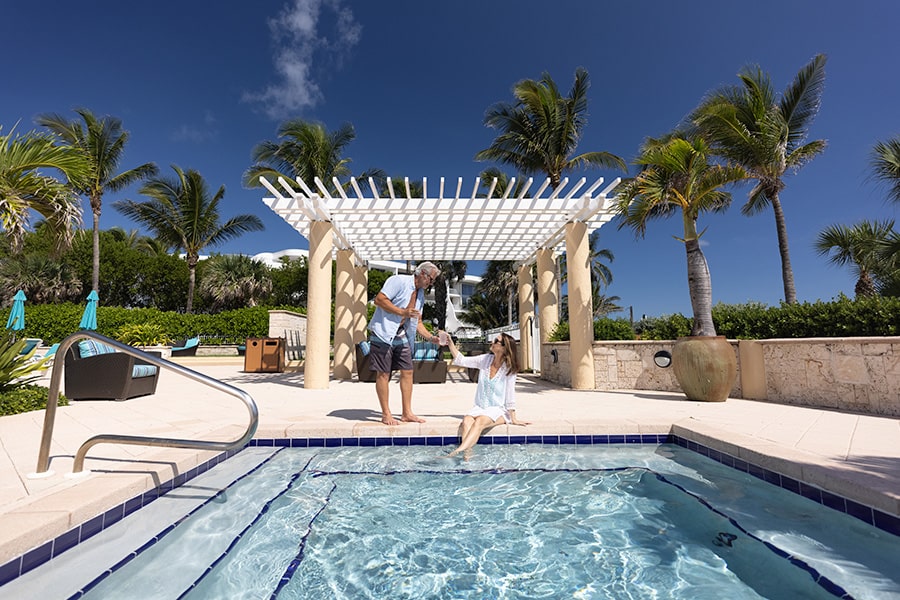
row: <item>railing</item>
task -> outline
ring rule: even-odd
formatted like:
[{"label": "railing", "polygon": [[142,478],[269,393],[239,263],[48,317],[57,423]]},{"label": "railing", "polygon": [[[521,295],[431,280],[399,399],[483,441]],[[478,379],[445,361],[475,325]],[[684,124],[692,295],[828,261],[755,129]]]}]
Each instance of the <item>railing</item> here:
[{"label": "railing", "polygon": [[48,474],[49,468],[49,453],[66,353],[73,344],[84,339],[93,339],[162,369],[170,370],[198,382],[238,398],[245,404],[250,415],[250,420],[247,429],[239,439],[229,442],[194,440],[109,434],[104,434],[93,436],[83,443],[76,454],[72,473],[79,473],[83,471],[85,456],[89,449],[100,443],[110,443],[195,449],[200,450],[228,451],[245,445],[253,437],[258,425],[258,409],[253,399],[246,392],[217,380],[88,330],[82,330],[64,339],[58,347],[51,374],[49,395],[46,409],[36,475]]}]

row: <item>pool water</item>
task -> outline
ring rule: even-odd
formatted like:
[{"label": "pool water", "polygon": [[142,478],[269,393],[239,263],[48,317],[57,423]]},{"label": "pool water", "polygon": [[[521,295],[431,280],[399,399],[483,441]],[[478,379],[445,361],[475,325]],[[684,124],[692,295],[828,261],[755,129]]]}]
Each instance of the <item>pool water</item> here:
[{"label": "pool water", "polygon": [[[852,518],[676,446],[524,446],[476,447],[472,461],[436,458],[443,449],[432,447],[249,449],[208,473],[246,463],[237,473],[206,484],[201,476],[151,505],[170,501],[173,526],[155,542],[135,541],[141,552],[127,551],[89,578],[85,598],[277,598],[281,599],[362,598],[836,598],[900,598],[900,539]],[[145,508],[98,535],[121,539],[139,523]],[[195,499],[205,491],[209,497],[184,518],[177,513],[178,498]]]}]

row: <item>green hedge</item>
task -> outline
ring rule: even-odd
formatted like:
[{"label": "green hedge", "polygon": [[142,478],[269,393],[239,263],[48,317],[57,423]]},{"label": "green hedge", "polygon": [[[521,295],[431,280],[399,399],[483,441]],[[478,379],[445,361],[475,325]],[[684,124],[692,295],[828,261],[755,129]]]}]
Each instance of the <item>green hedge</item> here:
[{"label": "green hedge", "polygon": [[[16,389],[0,393],[0,416],[4,416],[39,410],[46,408],[49,392],[47,388],[42,386],[29,384]],[[68,405],[68,401],[63,394],[59,394],[58,406],[64,406]]]},{"label": "green hedge", "polygon": [[[712,314],[717,333],[731,339],[750,339],[900,336],[900,298],[877,297],[855,300],[842,296],[830,302],[816,301],[770,307],[760,303],[751,303],[736,305],[718,304],[713,307]],[[635,323],[632,336],[628,337],[630,323],[623,319],[601,319],[594,322],[594,340],[620,340],[635,339],[635,335],[644,340],[671,340],[690,335],[691,318],[681,314],[647,318]],[[569,323],[560,323],[551,334],[551,341],[569,340]]]},{"label": "green hedge", "polygon": [[[199,335],[209,336],[203,342],[209,344],[217,343],[230,344],[242,343],[249,337],[264,337],[268,335],[268,311],[273,307],[255,307],[226,311],[215,314],[187,314],[161,311],[153,308],[137,308],[133,309],[101,306],[98,310],[98,333],[113,338],[120,328],[127,325],[152,324],[160,326],[170,338],[177,340]],[[40,338],[47,344],[55,343],[76,332],[84,309],[84,304],[63,303],[65,304],[26,306],[26,328],[19,336]],[[305,308],[289,307],[275,307],[300,313],[305,313]],[[0,318],[7,319],[8,308]]]}]

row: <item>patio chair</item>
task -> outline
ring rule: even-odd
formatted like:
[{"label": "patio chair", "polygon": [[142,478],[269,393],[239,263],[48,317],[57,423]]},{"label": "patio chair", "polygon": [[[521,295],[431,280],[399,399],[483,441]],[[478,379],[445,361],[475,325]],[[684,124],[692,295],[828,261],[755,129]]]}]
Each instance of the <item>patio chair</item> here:
[{"label": "patio chair", "polygon": [[42,343],[42,339],[38,338],[25,338],[25,345],[21,351],[20,350],[20,355],[26,355],[28,354]]},{"label": "patio chair", "polygon": [[136,397],[154,394],[157,386],[159,374],[157,367],[144,362],[126,353],[116,352],[113,348],[92,340],[84,340],[70,347],[65,356],[65,395],[72,400],[93,399],[124,400]]},{"label": "patio chair", "polygon": [[355,350],[357,370],[358,381],[363,382],[374,382],[376,379],[376,372],[370,368],[369,347],[369,341],[363,341],[355,344]]},{"label": "patio chair", "polygon": [[413,379],[414,383],[445,383],[448,372],[448,367],[447,363],[443,358],[439,345],[429,342],[417,341],[414,346],[413,365]]},{"label": "patio chair", "polygon": [[195,356],[200,342],[199,335],[186,340],[178,340],[172,348],[171,353],[172,357],[179,356]]}]

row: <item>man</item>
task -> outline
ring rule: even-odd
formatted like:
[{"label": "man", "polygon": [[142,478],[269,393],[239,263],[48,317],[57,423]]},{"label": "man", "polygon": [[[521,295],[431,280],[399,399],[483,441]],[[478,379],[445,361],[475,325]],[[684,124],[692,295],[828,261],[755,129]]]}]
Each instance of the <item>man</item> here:
[{"label": "man", "polygon": [[400,385],[402,401],[402,411],[400,421],[421,423],[426,421],[412,413],[411,403],[413,384],[413,369],[412,356],[416,333],[436,343],[439,337],[431,334],[424,326],[421,320],[421,312],[424,305],[424,290],[431,285],[441,272],[432,262],[424,262],[419,264],[412,275],[394,275],[387,279],[374,301],[376,309],[368,326],[370,333],[370,366],[376,373],[375,387],[382,413],[382,422],[387,425],[395,425],[399,423],[392,415],[389,405],[389,383],[392,371],[400,370]]}]

